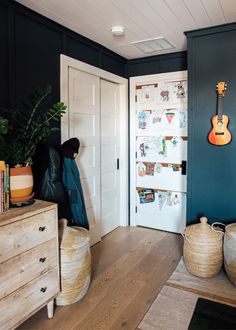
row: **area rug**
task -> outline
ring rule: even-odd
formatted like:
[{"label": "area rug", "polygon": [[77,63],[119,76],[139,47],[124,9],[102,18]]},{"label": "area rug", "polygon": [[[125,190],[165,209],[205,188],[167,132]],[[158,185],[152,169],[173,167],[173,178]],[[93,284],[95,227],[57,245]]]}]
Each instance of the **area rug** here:
[{"label": "area rug", "polygon": [[207,329],[228,330],[232,330],[236,329],[236,308],[232,307],[228,305],[209,300],[201,298],[198,298],[196,306],[192,318],[189,325],[188,330],[199,330],[199,329],[203,330]]},{"label": "area rug", "polygon": [[165,285],[176,288],[182,290],[192,292],[207,299],[218,301],[231,305],[236,305],[236,287],[230,282],[223,269],[215,276],[210,278],[202,278],[195,276],[188,272],[185,266],[183,259],[181,259],[177,267],[173,273],[170,277]]},{"label": "area rug", "polygon": [[[142,330],[188,330],[190,322],[194,314],[195,307],[199,298],[203,298],[206,300],[216,301],[222,304],[232,305],[236,307],[236,287],[232,285],[223,271],[213,278],[203,279],[190,274],[187,270],[182,259],[181,259],[176,269],[166,283],[158,295],[142,321],[139,325],[137,329]],[[190,329],[202,330],[202,327]],[[236,326],[234,326],[233,330],[236,330]],[[211,328],[219,330],[221,328]],[[234,308],[235,316],[236,312]]]},{"label": "area rug", "polygon": [[154,302],[150,308],[142,321],[137,328],[140,330],[187,330],[198,298],[198,296],[190,292],[187,292],[170,287],[164,286],[158,295]]}]

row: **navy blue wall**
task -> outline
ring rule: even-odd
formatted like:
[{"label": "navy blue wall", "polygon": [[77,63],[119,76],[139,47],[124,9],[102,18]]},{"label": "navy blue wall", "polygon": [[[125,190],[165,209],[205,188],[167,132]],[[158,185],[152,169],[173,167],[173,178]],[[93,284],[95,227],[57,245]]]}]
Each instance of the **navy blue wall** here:
[{"label": "navy blue wall", "polygon": [[8,8],[0,4],[0,43],[1,47],[0,56],[0,91],[1,89],[0,96],[0,105],[3,106],[8,106],[9,86],[9,62],[8,41]]},{"label": "navy blue wall", "polygon": [[[55,102],[60,99],[60,53],[64,54],[87,63],[123,77],[127,77],[141,75],[183,70],[187,68],[187,56],[186,52],[182,52],[127,61],[127,60],[106,48],[68,29],[21,5],[12,0],[0,0],[0,42],[1,46],[0,59],[0,108],[5,107],[16,108],[31,92],[44,87],[49,83],[52,85],[53,91],[51,102]],[[60,133],[55,133],[49,140],[49,144],[56,144],[60,142]]]},{"label": "navy blue wall", "polygon": [[[195,31],[187,33],[188,41],[189,112],[188,187],[188,222],[190,223],[196,220],[202,215],[208,216],[211,220],[218,219],[226,223],[236,219],[236,24],[230,24],[228,25]],[[227,115],[230,121],[228,127],[232,134],[232,141],[229,145],[221,146],[215,146],[210,144],[207,138],[208,134],[211,129],[211,118],[216,112],[216,102],[217,98],[216,89],[216,84],[222,80],[227,82],[228,86],[223,102],[223,113]]]},{"label": "navy blue wall", "polygon": [[169,72],[187,70],[187,52],[185,51],[183,52],[179,52],[161,55],[135,59],[128,61],[127,70],[129,78],[130,77],[142,75],[155,74]]},{"label": "navy blue wall", "polygon": [[[60,99],[60,55],[61,53],[108,71],[123,77],[127,76],[126,68],[127,60],[102,46],[32,11],[12,0],[0,0],[0,43],[1,47],[0,58],[0,107],[8,107],[13,108],[19,105],[29,94],[37,89],[45,87],[49,82],[52,86],[53,92],[50,102],[54,103]],[[51,137],[49,143],[56,144],[61,141],[59,133]]]}]

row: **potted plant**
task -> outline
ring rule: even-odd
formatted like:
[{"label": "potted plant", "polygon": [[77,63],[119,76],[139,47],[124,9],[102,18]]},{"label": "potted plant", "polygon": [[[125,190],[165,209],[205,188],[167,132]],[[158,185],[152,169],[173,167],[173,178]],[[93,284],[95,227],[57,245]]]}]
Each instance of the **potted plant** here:
[{"label": "potted plant", "polygon": [[5,117],[0,117],[0,134],[2,142],[0,150],[0,160],[5,160],[10,166],[10,188],[11,202],[15,203],[25,201],[32,198],[33,183],[33,179],[31,166],[33,162],[32,159],[36,152],[37,146],[40,142],[45,141],[51,134],[60,129],[54,125],[55,121],[59,121],[65,112],[66,108],[63,102],[58,102],[48,107],[46,103],[51,92],[51,88],[49,85],[47,88],[41,91],[37,91],[26,100],[19,109],[11,111],[9,110],[4,110],[5,114]]}]

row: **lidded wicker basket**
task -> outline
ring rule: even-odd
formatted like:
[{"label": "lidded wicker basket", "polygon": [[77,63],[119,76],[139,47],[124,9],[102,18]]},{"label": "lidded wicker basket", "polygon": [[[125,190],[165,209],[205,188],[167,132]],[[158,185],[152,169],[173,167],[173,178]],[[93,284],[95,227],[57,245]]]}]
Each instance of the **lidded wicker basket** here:
[{"label": "lidded wicker basket", "polygon": [[200,224],[189,225],[185,230],[184,235],[184,245],[183,254],[184,260],[186,267],[190,273],[199,277],[206,278],[212,277],[216,275],[220,270],[222,266],[223,260],[223,238],[224,234],[220,229],[214,228],[215,223],[211,225],[207,224],[208,219],[205,217],[200,217]]},{"label": "lidded wicker basket", "polygon": [[224,264],[225,270],[231,282],[236,286],[236,223],[232,223],[232,224],[226,226],[225,230],[224,245],[223,249],[224,251]]},{"label": "lidded wicker basket", "polygon": [[67,227],[67,219],[60,219],[59,222],[60,254],[60,269],[61,291],[56,298],[56,305],[63,306],[75,303],[82,299],[87,292],[90,284],[91,274],[91,263],[90,242],[89,233],[85,228],[77,227]]}]

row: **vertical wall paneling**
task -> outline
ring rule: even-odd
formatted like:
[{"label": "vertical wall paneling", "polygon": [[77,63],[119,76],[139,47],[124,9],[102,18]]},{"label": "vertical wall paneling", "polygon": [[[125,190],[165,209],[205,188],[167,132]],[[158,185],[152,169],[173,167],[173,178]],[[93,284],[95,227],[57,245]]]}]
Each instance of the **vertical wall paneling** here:
[{"label": "vertical wall paneling", "polygon": [[[113,54],[105,53],[104,54],[101,59],[102,68],[107,71],[111,72],[112,69],[112,67],[115,74],[120,75],[119,73],[122,72],[124,66],[124,62],[118,61],[117,60],[117,55]],[[127,74],[125,70],[125,72],[125,77]]]},{"label": "vertical wall paneling", "polygon": [[[62,33],[23,15],[15,11],[15,73],[16,79],[15,83],[16,89],[16,105],[20,104],[24,99],[28,97],[28,94],[36,90],[44,88],[49,84],[52,86],[52,95],[50,100],[51,104],[57,102],[60,98],[60,55],[62,47]],[[60,137],[60,133],[54,133],[50,138],[49,143],[56,144]]]},{"label": "vertical wall paneling", "polygon": [[10,108],[14,108],[15,106],[16,98],[15,93],[16,89],[15,82],[16,78],[15,71],[15,46],[14,41],[15,37],[14,30],[15,23],[14,16],[14,11],[10,6],[8,9],[8,71],[9,87],[8,104]]},{"label": "vertical wall paneling", "polygon": [[130,77],[144,75],[161,73],[177,71],[182,71],[187,69],[187,53],[186,51],[180,52],[155,56],[153,56],[131,60],[128,61],[127,69],[129,78]]},{"label": "vertical wall paneling", "polygon": [[15,55],[16,85],[16,97],[17,103],[21,102],[22,98],[27,97],[27,91],[34,90],[38,88],[41,88],[50,83],[54,93],[54,101],[58,100],[61,97],[59,93],[60,89],[59,80],[60,82],[60,74],[59,70],[60,64],[60,56],[62,45],[62,34],[56,30],[54,30],[43,24],[41,24],[23,15],[16,12],[15,15]]},{"label": "vertical wall paneling", "polygon": [[[60,99],[60,54],[64,54],[75,58],[87,63],[118,75],[122,77],[126,77],[126,66],[127,60],[98,44],[29,9],[14,1],[6,0],[0,0],[0,40],[1,44],[0,63],[1,74],[0,77],[0,107],[8,107],[13,108],[21,103],[31,93],[40,88],[42,88],[48,84],[52,85],[53,93],[49,103],[53,103]],[[50,138],[49,143],[55,144],[60,143],[60,134],[58,133]]]},{"label": "vertical wall paneling", "polygon": [[99,67],[99,51],[96,47],[92,47],[89,45],[85,43],[78,40],[78,38],[71,36],[67,36],[67,55],[81,61],[85,62],[94,66]]},{"label": "vertical wall paneling", "polygon": [[[188,65],[189,87],[189,148],[188,153],[189,157],[188,170],[188,223],[192,222],[198,219],[202,215],[209,217],[212,223],[215,219],[225,222],[235,221],[236,215],[236,206],[235,202],[236,192],[236,177],[235,173],[236,163],[236,100],[235,96],[236,90],[236,24],[231,24],[225,26],[214,28],[195,31],[187,33],[188,41]],[[223,113],[229,117],[229,123],[228,127],[232,135],[232,140],[230,144],[223,146],[217,146],[211,145],[208,141],[208,134],[211,129],[211,117],[216,114],[217,104],[216,84],[220,81],[225,81],[228,85],[223,102]]]},{"label": "vertical wall paneling", "polygon": [[7,7],[0,4],[0,42],[1,46],[0,59],[0,86],[1,90],[0,97],[0,103],[3,107],[7,107],[8,105],[9,82],[8,70],[9,68],[9,55],[8,34],[8,9]]},{"label": "vertical wall paneling", "polygon": [[63,34],[62,37],[62,52],[63,54],[67,54],[67,49],[66,34],[64,30],[62,33]]}]

